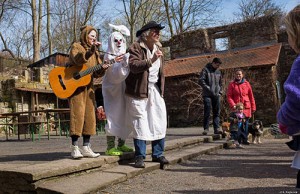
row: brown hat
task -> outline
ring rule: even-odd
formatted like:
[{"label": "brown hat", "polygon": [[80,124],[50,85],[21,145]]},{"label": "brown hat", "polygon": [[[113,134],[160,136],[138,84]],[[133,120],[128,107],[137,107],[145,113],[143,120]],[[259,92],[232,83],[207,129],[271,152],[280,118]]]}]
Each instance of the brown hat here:
[{"label": "brown hat", "polygon": [[161,29],[165,28],[165,26],[161,26],[163,25],[156,23],[155,21],[151,21],[149,22],[145,25],[139,30],[136,32],[136,37],[138,37],[144,32],[148,30],[148,29],[157,28],[161,30]]}]

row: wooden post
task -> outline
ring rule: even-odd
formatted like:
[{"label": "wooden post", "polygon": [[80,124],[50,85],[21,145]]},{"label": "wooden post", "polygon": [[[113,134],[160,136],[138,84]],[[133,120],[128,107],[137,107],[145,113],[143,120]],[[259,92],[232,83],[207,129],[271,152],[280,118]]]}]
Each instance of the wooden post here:
[{"label": "wooden post", "polygon": [[[35,93],[36,106],[36,110],[39,110],[39,104],[38,93]],[[37,112],[36,114],[38,114]]]},{"label": "wooden post", "polygon": [[22,90],[21,92],[21,101],[22,107],[21,111],[24,112],[24,106],[23,108],[24,104],[24,98]]},{"label": "wooden post", "polygon": [[[98,42],[101,42],[101,30],[99,29],[97,29],[98,33],[98,37],[97,38]],[[99,52],[102,48],[101,44],[98,48]]]}]

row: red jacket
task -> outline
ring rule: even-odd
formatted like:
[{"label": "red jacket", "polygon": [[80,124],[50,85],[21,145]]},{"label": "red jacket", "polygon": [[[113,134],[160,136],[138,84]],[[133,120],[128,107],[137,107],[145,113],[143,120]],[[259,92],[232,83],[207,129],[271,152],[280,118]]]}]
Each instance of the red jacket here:
[{"label": "red jacket", "polygon": [[252,89],[249,82],[244,79],[245,80],[241,82],[243,83],[238,83],[234,81],[234,80],[229,83],[227,93],[227,100],[231,109],[233,109],[233,106],[240,102],[242,102],[244,105],[244,114],[248,117],[250,118],[252,115],[252,113],[256,111],[256,107],[255,100],[253,94]]}]

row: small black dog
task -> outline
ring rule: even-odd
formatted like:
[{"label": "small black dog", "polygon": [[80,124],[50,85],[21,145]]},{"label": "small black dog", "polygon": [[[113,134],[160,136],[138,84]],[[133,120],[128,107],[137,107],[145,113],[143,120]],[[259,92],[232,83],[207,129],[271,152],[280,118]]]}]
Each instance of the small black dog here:
[{"label": "small black dog", "polygon": [[250,135],[251,133],[252,137],[252,143],[254,144],[258,143],[259,145],[261,142],[261,138],[260,138],[263,133],[263,126],[262,121],[258,120],[256,120],[252,123],[249,123],[248,130]]}]

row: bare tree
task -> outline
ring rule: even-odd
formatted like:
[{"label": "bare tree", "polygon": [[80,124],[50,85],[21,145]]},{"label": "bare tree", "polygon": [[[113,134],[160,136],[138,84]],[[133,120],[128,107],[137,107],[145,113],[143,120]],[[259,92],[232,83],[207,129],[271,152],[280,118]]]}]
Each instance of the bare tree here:
[{"label": "bare tree", "polygon": [[242,21],[245,21],[251,19],[255,19],[262,16],[269,15],[282,15],[283,12],[281,8],[283,6],[281,5],[276,5],[274,1],[275,0],[241,0],[239,4],[239,11],[234,13],[234,15]]},{"label": "bare tree", "polygon": [[[196,109],[200,110],[203,105],[202,94],[201,86],[198,83],[198,79],[195,78],[197,77],[196,75],[194,79],[187,79],[182,81],[182,84],[186,86],[187,86],[187,90],[182,92],[181,99],[185,100],[187,104],[186,109],[186,114],[185,112],[186,118],[189,118],[190,114],[190,113],[194,112],[192,111]],[[199,113],[198,115],[200,115]]]},{"label": "bare tree", "polygon": [[77,26],[77,0],[74,0],[74,15],[73,30],[73,42],[76,42],[77,40],[76,32]]},{"label": "bare tree", "polygon": [[217,13],[221,0],[163,0],[166,16],[166,18],[170,32],[171,37],[177,34],[183,33],[183,32],[196,29],[202,27],[206,26],[210,24],[215,21],[213,17]]},{"label": "bare tree", "polygon": [[[15,2],[14,2],[6,0],[1,0],[0,3],[1,7],[0,5],[0,25],[1,23],[1,22],[5,16],[5,13],[8,12],[12,9],[11,3],[17,3]],[[15,58],[15,56],[13,52],[9,47],[7,41],[4,36],[1,32],[0,30],[0,37],[3,44],[4,49],[3,47],[2,51],[6,51],[9,52],[12,57]]]},{"label": "bare tree", "polygon": [[[38,37],[37,35],[38,39],[38,42],[36,46],[37,51],[35,52],[39,53],[37,57],[37,60],[41,59],[40,58],[41,47],[42,35],[42,16],[43,18],[42,10],[43,12],[42,7],[42,0],[39,0],[38,16]],[[34,61],[36,61],[35,59]]]},{"label": "bare tree", "polygon": [[15,58],[15,56],[11,50],[9,49],[3,36],[1,32],[0,33],[0,37],[3,43],[4,47],[5,48],[1,51],[5,51],[9,52],[12,57]]},{"label": "bare tree", "polygon": [[130,30],[130,42],[132,43],[134,40],[135,35],[134,32],[149,21],[154,20],[157,22],[161,22],[163,18],[162,4],[160,0],[122,0],[124,10],[119,10],[120,12],[125,14],[126,21]]},{"label": "bare tree", "polygon": [[93,25],[93,18],[95,15],[95,10],[101,7],[101,1],[99,0],[77,1],[79,0],[67,0],[63,1],[54,1],[52,5],[52,28],[53,32],[52,37],[54,48],[52,49],[65,53],[67,53],[71,44],[74,42],[78,41],[79,27],[86,25]]},{"label": "bare tree", "polygon": [[[40,0],[0,0],[0,35],[1,33],[0,41],[2,49],[3,49],[13,54],[27,58],[31,58],[35,61],[39,60],[41,55],[51,54],[56,51],[63,52],[68,52],[68,49],[72,42],[77,41],[77,34],[79,34],[79,27],[83,25],[92,25],[96,21],[95,14],[96,7],[101,8],[100,0],[89,0],[85,1],[71,0],[60,1]],[[17,37],[14,32],[19,32]]]},{"label": "bare tree", "polygon": [[48,49],[49,53],[47,54],[51,55],[53,51],[52,41],[51,28],[51,17],[50,13],[51,15],[50,10],[50,0],[46,0],[47,8],[47,29],[48,45]]},{"label": "bare tree", "polygon": [[31,10],[32,24],[33,47],[33,60],[34,62],[39,60],[40,58],[41,39],[42,27],[42,0],[39,0],[38,8],[37,10],[36,0],[31,0],[30,4]]},{"label": "bare tree", "polygon": [[[15,0],[10,0],[8,1],[4,0],[2,1],[0,0],[1,3],[4,3],[0,7],[5,11],[3,16],[6,18],[1,21],[0,19],[2,29],[5,29],[5,31],[2,31],[2,41],[5,41],[4,45],[7,45],[7,47],[10,47],[11,53],[16,53],[18,57],[20,57],[25,54],[19,52],[23,50],[24,43],[27,42],[27,35],[28,31],[27,26],[28,21],[33,22],[32,12],[33,14],[32,7],[37,11],[36,6],[36,2],[29,1]],[[32,28],[30,37],[31,39],[31,49],[26,44],[28,50],[32,49],[34,44],[32,43],[33,35]],[[39,28],[36,28],[36,36],[35,38],[37,44],[40,38],[38,34]],[[19,36],[16,36],[15,32],[18,32]],[[21,40],[22,38],[26,38],[26,41]],[[36,22],[40,21],[37,18]],[[38,27],[38,22],[37,25],[34,27]],[[36,60],[40,57],[37,56]],[[41,17],[40,13],[38,17]],[[30,20],[28,16],[30,16]],[[8,50],[7,48],[4,50]],[[14,36],[14,38],[11,37]]]},{"label": "bare tree", "polygon": [[[203,110],[203,104],[202,89],[200,85],[198,83],[198,74],[194,74],[196,75],[192,78],[181,81],[183,85],[185,85],[186,90],[182,92],[181,98],[186,104],[185,111],[186,109],[186,119],[190,119],[190,117],[194,117],[195,119],[195,115],[202,115],[203,113],[204,112],[199,112],[199,110]],[[226,121],[229,117],[231,110],[227,101],[227,92],[228,86],[230,82],[234,77],[235,73],[235,69],[224,69],[222,70],[223,80],[222,78],[223,84],[223,93],[220,99],[221,110],[220,113],[220,118],[221,122]],[[250,80],[253,79],[253,75],[249,73],[248,72],[247,76]],[[195,113],[196,110],[196,114]]]},{"label": "bare tree", "polygon": [[84,13],[83,11],[84,15],[84,19],[81,24],[82,25],[86,25],[93,15],[94,15],[95,9],[99,2],[99,0],[89,0],[86,8],[85,9]]}]

